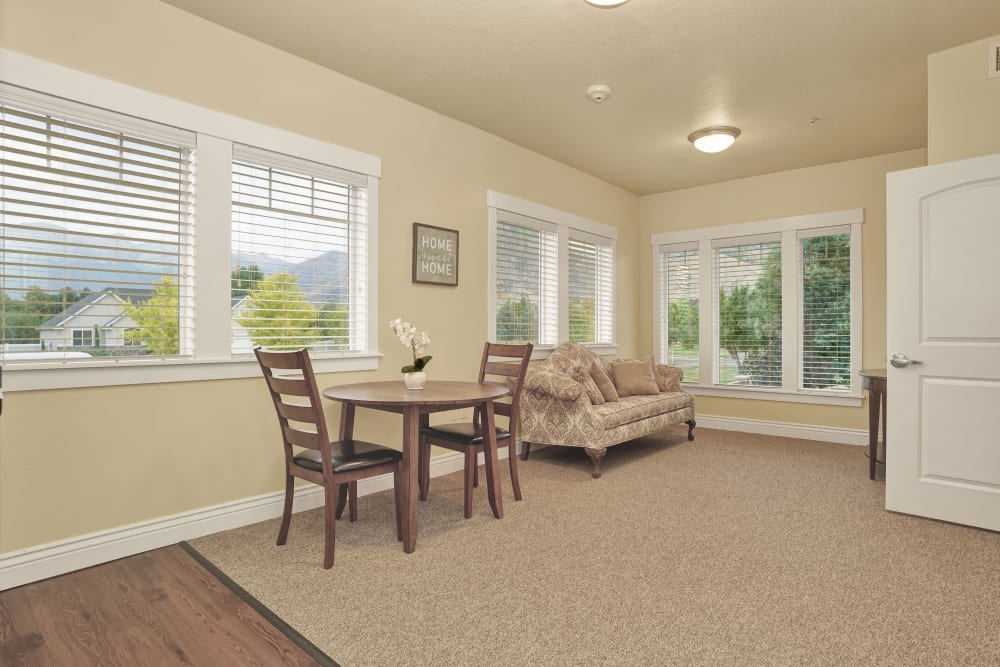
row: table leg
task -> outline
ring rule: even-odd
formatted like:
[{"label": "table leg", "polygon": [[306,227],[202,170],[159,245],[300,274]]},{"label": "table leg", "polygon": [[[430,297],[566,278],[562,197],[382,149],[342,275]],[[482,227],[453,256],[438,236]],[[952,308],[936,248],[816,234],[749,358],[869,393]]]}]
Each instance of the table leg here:
[{"label": "table leg", "polygon": [[887,438],[887,396],[885,392],[880,393],[881,417],[881,423],[883,450],[883,465],[888,466],[887,461],[888,457],[887,452],[888,445]]},{"label": "table leg", "polygon": [[489,502],[494,515],[498,519],[503,517],[502,495],[500,491],[499,468],[494,413],[494,407],[492,401],[487,401],[484,406],[485,410],[484,439],[484,453]]},{"label": "table leg", "polygon": [[878,434],[879,418],[880,414],[881,394],[873,390],[869,392],[869,451],[870,479],[875,481],[876,477]]},{"label": "table leg", "polygon": [[404,409],[403,416],[403,458],[402,462],[403,472],[403,500],[402,504],[403,516],[403,535],[404,549],[405,553],[411,553],[415,550],[418,524],[418,509],[417,498],[419,463],[418,450],[419,446],[420,411],[419,406],[409,406]]},{"label": "table leg", "polygon": [[339,434],[339,440],[349,440],[353,439],[355,409],[355,405],[347,402],[342,404]]}]

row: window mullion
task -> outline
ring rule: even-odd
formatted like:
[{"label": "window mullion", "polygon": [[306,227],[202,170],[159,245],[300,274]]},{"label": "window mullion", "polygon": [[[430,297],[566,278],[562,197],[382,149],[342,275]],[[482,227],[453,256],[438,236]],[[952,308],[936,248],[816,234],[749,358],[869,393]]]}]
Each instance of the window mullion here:
[{"label": "window mullion", "polygon": [[557,229],[557,276],[558,332],[556,343],[569,340],[569,231],[565,226],[560,225]]},{"label": "window mullion", "polygon": [[[698,242],[699,266],[699,282],[701,293],[699,305],[699,384],[710,385],[715,382],[717,360],[719,355],[718,330],[715,314],[718,304],[718,286],[714,276],[712,239],[703,239]],[[710,290],[709,294],[705,295],[706,288]]]},{"label": "window mullion", "polygon": [[797,234],[795,230],[786,230],[781,233],[782,282],[782,391],[796,392],[800,385],[801,352],[800,323],[802,315],[802,307],[799,287],[801,272],[801,261]]},{"label": "window mullion", "polygon": [[196,335],[195,354],[198,360],[230,359],[231,334],[230,311],[231,215],[231,183],[232,145],[230,141],[206,135],[199,135],[197,144],[199,182],[196,208],[194,271],[198,285],[194,306]]},{"label": "window mullion", "polygon": [[851,395],[860,396],[862,389],[858,374],[861,369],[862,355],[862,314],[863,310],[862,295],[862,223],[855,223],[851,225],[850,254],[850,288],[851,310],[851,362],[850,366],[851,388]]}]

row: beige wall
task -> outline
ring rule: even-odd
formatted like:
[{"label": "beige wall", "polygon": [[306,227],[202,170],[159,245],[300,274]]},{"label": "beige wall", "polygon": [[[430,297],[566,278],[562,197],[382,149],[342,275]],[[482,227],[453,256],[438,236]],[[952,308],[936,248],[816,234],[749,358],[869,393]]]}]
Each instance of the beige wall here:
[{"label": "beige wall", "polygon": [[[637,196],[493,136],[151,0],[0,0],[0,47],[382,157],[379,263],[380,322],[403,316],[433,334],[431,377],[474,378],[487,328],[486,190],[492,189],[619,227],[617,333],[622,355],[638,353]],[[0,553],[273,491],[281,488],[281,459],[273,413],[260,379],[9,393],[0,423]],[[460,230],[460,285],[454,289],[410,283],[411,224],[414,220]],[[321,384],[396,378],[408,352],[383,330],[381,370],[323,376]],[[401,440],[398,417],[359,413],[358,435],[390,443]]]},{"label": "beige wall", "polygon": [[987,78],[987,66],[990,44],[1000,41],[1000,34],[993,37],[932,54],[928,58],[928,163],[938,163],[1000,152],[1000,78]]},{"label": "beige wall", "polygon": [[[862,367],[885,367],[885,256],[885,173],[926,165],[926,152],[920,149],[846,162],[782,172],[642,197],[640,201],[640,316],[638,324],[640,347],[646,354],[653,350],[652,285],[652,256],[650,236],[656,233],[856,208],[864,208],[863,241],[863,316]],[[867,428],[867,411],[863,408],[721,398],[704,396],[697,399],[697,412],[703,414],[853,428]]]}]

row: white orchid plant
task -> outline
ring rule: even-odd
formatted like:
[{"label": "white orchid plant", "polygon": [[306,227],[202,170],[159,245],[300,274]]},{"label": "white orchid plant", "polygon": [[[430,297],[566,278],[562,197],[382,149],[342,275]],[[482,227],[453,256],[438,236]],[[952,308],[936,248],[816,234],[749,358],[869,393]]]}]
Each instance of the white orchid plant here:
[{"label": "white orchid plant", "polygon": [[418,332],[414,326],[398,318],[391,321],[389,325],[392,331],[403,345],[410,348],[413,356],[413,363],[402,367],[400,372],[409,373],[422,371],[433,357],[429,355],[421,356],[424,346],[431,342],[428,332]]}]

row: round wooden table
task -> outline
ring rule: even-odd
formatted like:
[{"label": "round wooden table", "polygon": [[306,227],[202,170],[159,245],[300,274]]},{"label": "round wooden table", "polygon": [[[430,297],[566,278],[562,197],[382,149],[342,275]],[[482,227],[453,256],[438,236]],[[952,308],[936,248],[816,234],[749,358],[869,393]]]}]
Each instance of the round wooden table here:
[{"label": "round wooden table", "polygon": [[355,407],[359,407],[403,414],[402,500],[404,516],[402,520],[404,549],[407,554],[415,550],[417,530],[418,468],[418,451],[420,428],[428,426],[430,413],[479,406],[483,407],[486,421],[484,447],[486,476],[490,506],[496,519],[503,516],[502,497],[499,491],[499,467],[495,429],[493,401],[510,393],[508,388],[502,384],[458,381],[428,381],[421,390],[409,390],[400,380],[352,384],[328,387],[322,392],[325,397],[342,403],[339,440],[353,439]]}]

